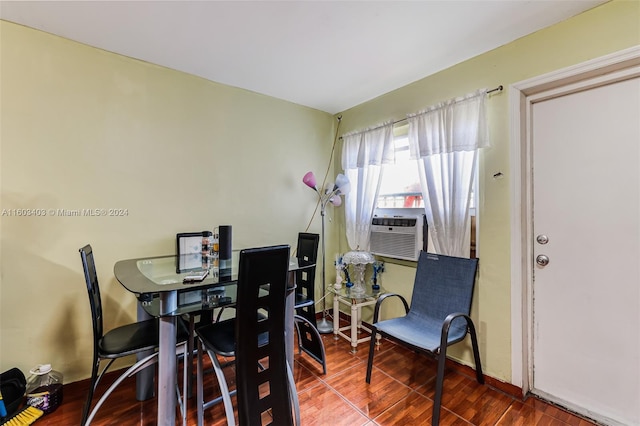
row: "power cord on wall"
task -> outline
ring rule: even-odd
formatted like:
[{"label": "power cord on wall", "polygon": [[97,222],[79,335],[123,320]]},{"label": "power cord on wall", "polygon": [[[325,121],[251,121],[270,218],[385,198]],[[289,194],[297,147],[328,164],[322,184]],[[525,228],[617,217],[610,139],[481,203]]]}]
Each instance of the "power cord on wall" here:
[{"label": "power cord on wall", "polygon": [[[335,133],[332,147],[324,178],[322,183],[321,190],[324,190],[331,166],[333,157],[335,152],[335,148],[338,140],[338,135],[342,117],[340,114],[337,118],[338,122]],[[318,199],[315,209],[310,219],[308,224],[305,229],[306,233],[309,229],[320,205],[320,199]]]}]

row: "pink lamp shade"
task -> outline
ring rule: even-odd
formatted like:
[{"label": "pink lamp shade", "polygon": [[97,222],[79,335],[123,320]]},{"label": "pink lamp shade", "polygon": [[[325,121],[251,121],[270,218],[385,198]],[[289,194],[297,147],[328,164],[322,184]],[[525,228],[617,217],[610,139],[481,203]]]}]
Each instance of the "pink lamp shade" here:
[{"label": "pink lamp shade", "polygon": [[339,207],[342,203],[342,200],[340,196],[336,195],[332,196],[334,197],[331,197],[330,201],[335,207]]},{"label": "pink lamp shade", "polygon": [[310,171],[305,174],[303,178],[303,182],[309,187],[315,190],[317,190],[316,183],[316,179],[313,173],[313,172]]}]

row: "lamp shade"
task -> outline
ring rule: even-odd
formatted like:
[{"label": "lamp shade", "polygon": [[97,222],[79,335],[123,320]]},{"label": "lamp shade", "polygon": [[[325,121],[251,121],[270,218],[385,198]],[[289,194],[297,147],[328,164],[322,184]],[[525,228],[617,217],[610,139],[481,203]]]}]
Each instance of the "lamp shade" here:
[{"label": "lamp shade", "polygon": [[339,207],[342,203],[342,200],[340,196],[338,195],[333,195],[335,196],[331,197],[330,201],[335,207]]},{"label": "lamp shade", "polygon": [[339,190],[340,194],[345,194],[349,193],[350,189],[350,182],[348,178],[344,175],[342,174],[338,174],[336,178],[335,187]]},{"label": "lamp shade", "polygon": [[375,258],[370,252],[359,250],[354,250],[356,251],[351,251],[344,254],[343,259],[343,264],[369,264],[375,262]]},{"label": "lamp shade", "polygon": [[316,189],[316,179],[313,173],[313,172],[310,171],[305,174],[303,178],[303,182],[309,187],[313,189]]}]

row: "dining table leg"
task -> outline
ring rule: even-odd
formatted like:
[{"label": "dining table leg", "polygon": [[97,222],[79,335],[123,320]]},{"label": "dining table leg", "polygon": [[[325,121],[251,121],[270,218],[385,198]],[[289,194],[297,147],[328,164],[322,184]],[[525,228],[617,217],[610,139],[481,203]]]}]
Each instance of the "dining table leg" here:
[{"label": "dining table leg", "polygon": [[158,407],[158,425],[167,426],[175,426],[176,397],[175,392],[176,378],[176,316],[166,316],[160,318],[159,325],[160,328],[159,333],[160,338],[158,360],[158,389],[157,393]]},{"label": "dining table leg", "polygon": [[160,293],[160,312],[165,316],[160,316],[159,321],[158,378],[157,389],[157,426],[175,426],[176,398],[175,392],[176,382],[176,337],[177,321],[176,317],[169,314],[175,309],[177,305],[176,301],[177,295],[172,292]]},{"label": "dining table leg", "polygon": [[[155,393],[154,388],[155,365],[151,365],[136,374],[136,397],[138,401],[144,401],[153,398]],[[137,308],[137,321],[144,321],[154,318],[145,311],[142,302],[139,302]],[[136,357],[137,361],[145,358],[152,354],[154,350],[150,350],[139,353]]]}]

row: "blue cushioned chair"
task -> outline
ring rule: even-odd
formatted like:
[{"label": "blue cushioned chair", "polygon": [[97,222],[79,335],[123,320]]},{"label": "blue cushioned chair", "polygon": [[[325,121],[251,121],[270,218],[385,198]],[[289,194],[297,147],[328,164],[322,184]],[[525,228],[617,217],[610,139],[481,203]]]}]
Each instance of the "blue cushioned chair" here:
[{"label": "blue cushioned chair", "polygon": [[[398,294],[388,293],[380,297],[375,306],[372,331],[372,336],[378,333],[413,349],[437,357],[438,361],[435,396],[432,420],[432,425],[438,425],[439,421],[447,347],[463,340],[469,332],[475,360],[477,382],[484,384],[475,328],[469,315],[472,301],[478,260],[452,257],[421,252],[418,263],[410,307],[404,298]],[[401,298],[407,315],[401,317],[377,322],[381,303],[393,296]],[[366,382],[370,384],[376,339],[371,338],[367,368]]]}]

